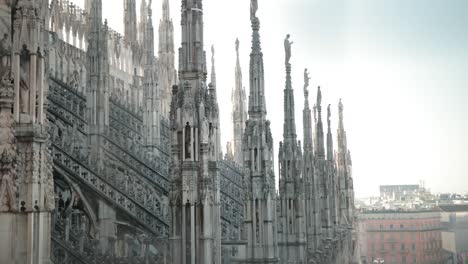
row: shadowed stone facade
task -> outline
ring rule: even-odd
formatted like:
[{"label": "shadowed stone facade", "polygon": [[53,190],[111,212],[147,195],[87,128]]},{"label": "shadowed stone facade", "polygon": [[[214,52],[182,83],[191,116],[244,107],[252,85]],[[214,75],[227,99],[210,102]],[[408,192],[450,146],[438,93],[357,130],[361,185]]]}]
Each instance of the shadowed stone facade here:
[{"label": "shadowed stone facade", "polygon": [[279,149],[279,193],[275,185],[273,140],[270,125],[266,115],[265,84],[257,1],[251,0],[252,45],[250,58],[248,106],[240,68],[239,41],[236,41],[235,85],[232,92],[234,137],[224,160],[221,153],[219,114],[217,91],[226,89],[216,85],[215,50],[211,49],[211,80],[208,84],[208,69],[203,36],[203,5],[201,0],[182,0],[181,13],[182,38],[177,71],[175,67],[174,28],[169,13],[171,0],[161,0],[162,14],[159,25],[159,43],[155,44],[151,1],[142,0],[138,19],[135,0],[118,1],[123,5],[124,36],[114,32],[102,18],[102,0],[86,0],[84,10],[65,0],[14,1],[0,0],[0,174],[0,263],[7,263],[272,263],[353,263],[355,250],[353,191],[350,154],[347,147],[342,104],[338,106],[339,118],[337,150],[334,154],[330,122],[331,110],[328,111],[328,134],[324,138],[320,89],[317,96],[316,113],[311,114],[308,101],[308,78],[304,86],[305,100],[303,149],[296,135],[294,92],[291,81],[291,46],[286,46],[286,76],[283,139]]}]

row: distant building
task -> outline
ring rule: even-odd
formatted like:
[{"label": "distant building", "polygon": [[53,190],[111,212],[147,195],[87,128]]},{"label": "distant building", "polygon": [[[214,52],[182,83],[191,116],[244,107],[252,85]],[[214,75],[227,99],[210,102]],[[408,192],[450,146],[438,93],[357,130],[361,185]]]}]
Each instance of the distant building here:
[{"label": "distant building", "polygon": [[374,211],[362,213],[358,217],[358,225],[361,254],[361,259],[362,263],[382,263],[403,264],[416,263],[418,264],[443,263],[443,257],[441,237],[441,225],[440,221],[441,213],[435,210],[430,211]]},{"label": "distant building", "polygon": [[449,264],[468,263],[468,205],[443,205],[439,207],[441,211],[441,224],[443,229],[441,233],[442,245],[443,250],[447,253],[448,257],[445,263]]},{"label": "distant building", "polygon": [[404,200],[405,197],[409,195],[418,193],[420,186],[418,185],[381,185],[380,188],[380,197],[383,198],[395,200]]}]

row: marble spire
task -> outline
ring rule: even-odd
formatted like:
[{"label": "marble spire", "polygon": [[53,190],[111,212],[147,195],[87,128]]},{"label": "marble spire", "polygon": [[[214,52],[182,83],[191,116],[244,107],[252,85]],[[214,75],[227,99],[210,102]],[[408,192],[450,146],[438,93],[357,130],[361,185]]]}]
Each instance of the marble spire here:
[{"label": "marble spire", "polygon": [[244,200],[244,205],[247,209],[244,218],[244,230],[247,241],[246,255],[247,263],[276,263],[279,261],[278,254],[276,203],[276,196],[275,177],[273,167],[273,140],[271,132],[270,123],[266,118],[265,92],[264,85],[264,74],[263,55],[261,50],[259,28],[260,30],[260,22],[256,14],[258,7],[257,0],[251,0],[251,5],[252,45],[250,57],[249,82],[250,87],[248,117],[244,134],[242,147],[244,155],[244,167],[249,172],[245,175],[246,193],[246,197]]},{"label": "marble spire", "polygon": [[146,0],[141,0],[140,7],[140,20],[138,26],[138,42],[143,46],[146,29],[148,14],[147,9],[148,11],[148,6],[146,2]]},{"label": "marble spire", "polygon": [[231,146],[233,151],[233,155],[234,161],[239,164],[243,164],[242,141],[242,136],[244,132],[245,128],[245,123],[247,119],[247,114],[246,95],[245,90],[242,83],[242,72],[240,64],[239,53],[239,47],[240,43],[237,38],[235,43],[236,51],[236,56],[235,79],[235,86],[232,92],[231,98],[233,107],[232,113],[233,129],[233,142]]},{"label": "marble spire", "polygon": [[[154,48],[154,30],[152,22],[152,9],[150,5],[146,6],[144,14],[146,14],[144,26],[143,42],[144,58],[145,63],[144,68],[143,84],[144,100],[143,104],[144,112],[143,111],[144,134],[146,141],[146,147],[156,155],[158,152],[155,147],[160,143],[160,119],[162,114],[159,108],[161,104],[160,87],[158,87],[158,78],[154,69],[155,67]],[[136,85],[139,81],[135,81]]]},{"label": "marble spire", "polygon": [[216,79],[215,62],[215,49],[213,44],[211,47],[211,78],[211,82],[210,82],[215,88],[216,86]]},{"label": "marble spire", "polygon": [[134,0],[124,0],[124,36],[127,43],[129,43],[133,44],[137,42],[137,24],[136,5],[136,1]]},{"label": "marble spire", "polygon": [[327,126],[328,130],[327,131],[327,160],[332,161],[333,161],[334,157],[333,148],[333,139],[331,129],[331,108],[330,110],[331,105],[328,105],[327,112]]},{"label": "marble spire", "polygon": [[182,1],[182,17],[181,22],[183,35],[182,42],[182,46],[179,50],[179,68],[178,66],[179,76],[181,79],[194,78],[205,81],[207,77],[206,54],[203,48],[204,37],[203,20],[203,5],[201,0],[188,0],[186,1]]},{"label": "marble spire", "polygon": [[[280,176],[279,181],[279,195],[278,232],[279,250],[281,256],[291,262],[295,263],[302,262],[305,258],[306,250],[306,229],[304,216],[305,204],[305,199],[302,175],[302,153],[300,144],[297,140],[295,118],[294,91],[292,87],[290,58],[292,42],[289,42],[289,33],[285,39],[286,67],[286,79],[284,93],[284,115],[283,140],[280,144],[278,155],[279,169]],[[295,206],[290,206],[292,202]]]},{"label": "marble spire", "polygon": [[340,217],[343,224],[348,224],[353,223],[354,198],[354,194],[352,172],[352,163],[350,151],[348,150],[347,143],[346,132],[344,128],[344,120],[343,113],[344,109],[343,104],[341,98],[338,105],[339,119],[337,133],[337,149],[336,162],[339,182],[340,212],[341,213]]},{"label": "marble spire", "polygon": [[[314,143],[313,139],[312,122],[313,117],[309,105],[309,89],[308,91],[310,77],[307,68],[304,71],[304,99],[303,122],[303,130],[304,134],[303,143],[303,173],[305,192],[305,212],[306,222],[307,252],[314,252],[318,245],[320,229],[320,220],[319,216],[320,200],[318,192],[318,183],[315,176],[314,155]],[[316,109],[314,105],[314,113]]]},{"label": "marble spire", "polygon": [[220,181],[219,161],[221,156],[220,147],[220,136],[219,113],[216,95],[216,84],[214,68],[214,53],[212,57],[213,71],[212,82],[207,89],[207,79],[206,54],[204,50],[203,27],[203,6],[201,0],[183,0],[182,5],[181,27],[182,41],[179,51],[179,84],[172,88],[173,93],[170,114],[171,144],[171,187],[170,196],[171,209],[173,214],[171,235],[173,263],[187,264],[192,263],[200,263],[221,264],[221,236]]},{"label": "marble spire", "polygon": [[87,72],[89,76],[88,80],[90,88],[90,91],[96,92],[96,98],[95,102],[88,102],[90,110],[88,113],[91,115],[90,123],[93,125],[108,125],[109,122],[108,117],[108,105],[109,96],[105,88],[107,85],[109,70],[107,46],[107,35],[108,29],[106,20],[103,27],[102,22],[102,0],[93,0],[91,3],[90,19],[88,29],[88,49],[87,51],[88,61],[90,68]]},{"label": "marble spire", "polygon": [[160,113],[166,121],[169,117],[171,97],[171,92],[172,86],[176,84],[177,78],[177,72],[175,68],[174,32],[174,28],[172,20],[170,16],[170,11],[169,0],[163,1],[162,10],[163,15],[159,25],[159,43],[158,50],[159,68],[158,66],[159,74],[159,84],[161,103]]},{"label": "marble spire", "polygon": [[170,9],[169,0],[163,0],[163,20],[167,21],[171,21],[170,14]]},{"label": "marble spire", "polygon": [[313,149],[312,128],[312,119],[311,110],[309,104],[309,89],[308,91],[309,83],[310,76],[306,68],[304,71],[304,99],[303,120],[303,124],[304,136],[303,140],[304,154],[309,153],[313,154]]},{"label": "marble spire", "polygon": [[256,14],[258,8],[258,4],[256,0],[251,0],[251,16],[252,38],[252,45],[250,59],[250,83],[249,106],[249,118],[253,118],[262,120],[265,119],[266,115],[265,90],[264,92],[264,73],[263,54],[261,49],[260,34],[259,32],[260,28],[260,21]]},{"label": "marble spire", "polygon": [[316,132],[316,142],[317,146],[315,147],[316,153],[316,157],[320,159],[324,159],[325,157],[325,146],[323,126],[322,117],[322,95],[320,86],[319,85],[317,92],[317,101],[315,106],[316,108],[317,113]]},{"label": "marble spire", "polygon": [[[292,143],[296,141],[296,130],[295,117],[294,96],[294,92],[292,88],[291,73],[291,65],[287,59],[286,66],[286,82],[284,92],[284,120],[283,137],[285,141],[289,139]],[[289,43],[289,53],[291,47]],[[288,52],[286,49],[286,53]],[[288,38],[289,40],[289,33]]]}]

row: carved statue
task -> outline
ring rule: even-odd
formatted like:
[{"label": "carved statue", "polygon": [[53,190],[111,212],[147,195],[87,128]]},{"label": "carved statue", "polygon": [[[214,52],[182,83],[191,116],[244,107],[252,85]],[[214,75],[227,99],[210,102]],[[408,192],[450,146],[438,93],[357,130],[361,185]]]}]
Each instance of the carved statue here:
[{"label": "carved statue", "polygon": [[10,66],[11,60],[11,42],[9,38],[9,35],[5,33],[3,37],[0,41],[0,69],[3,69],[3,67],[7,67]]},{"label": "carved statue", "polygon": [[342,102],[341,98],[340,98],[338,107],[339,109],[339,119],[342,120],[343,120],[343,107],[344,109]]},{"label": "carved statue", "polygon": [[321,89],[319,85],[318,89],[317,100],[317,106],[319,109],[320,110],[322,99]]},{"label": "carved statue", "polygon": [[304,89],[306,89],[309,85],[310,76],[309,75],[308,70],[309,69],[305,68],[304,73]]},{"label": "carved statue", "polygon": [[286,53],[285,63],[288,65],[291,57],[291,46],[293,43],[294,42],[290,42],[289,37],[290,39],[290,34],[287,34],[285,39],[284,41],[285,55]]},{"label": "carved statue", "polygon": [[24,69],[29,69],[29,63],[24,63],[27,65],[23,65],[20,69],[20,112],[25,114],[28,113],[28,108],[29,88],[29,74],[27,70]]},{"label": "carved statue", "polygon": [[330,126],[331,112],[331,104],[329,104],[327,108],[327,116],[328,126]]},{"label": "carved statue", "polygon": [[251,4],[250,8],[251,12],[251,19],[252,21],[255,17],[256,19],[256,13],[258,9],[258,1],[256,0],[251,0]]},{"label": "carved statue", "polygon": [[211,46],[211,51],[212,55],[211,60],[212,65],[214,65],[214,60],[215,52],[214,45]]},{"label": "carved statue", "polygon": [[209,133],[209,127],[208,120],[203,115],[201,123],[202,131],[201,129],[202,137],[202,143],[208,143],[209,141],[209,137],[208,139]]},{"label": "carved statue", "polygon": [[240,43],[238,38],[236,38],[236,43],[235,41],[236,48],[236,52],[238,55],[239,51],[239,43]]}]

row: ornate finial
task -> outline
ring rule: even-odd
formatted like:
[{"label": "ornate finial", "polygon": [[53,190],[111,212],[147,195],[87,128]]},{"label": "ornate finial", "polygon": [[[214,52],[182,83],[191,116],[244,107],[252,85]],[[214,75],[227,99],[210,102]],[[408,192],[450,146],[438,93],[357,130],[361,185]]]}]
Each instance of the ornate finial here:
[{"label": "ornate finial", "polygon": [[255,20],[253,19],[256,18],[256,13],[258,9],[258,1],[256,0],[251,0],[251,4],[250,8],[251,12],[251,20]]},{"label": "ornate finial", "polygon": [[236,49],[237,54],[239,54],[239,43],[240,43],[238,38],[236,38],[236,43],[235,41]]},{"label": "ornate finial", "polygon": [[288,65],[291,57],[291,46],[293,43],[294,42],[290,42],[290,34],[287,34],[285,39],[284,41],[285,55],[286,55],[285,59],[285,63]]}]

